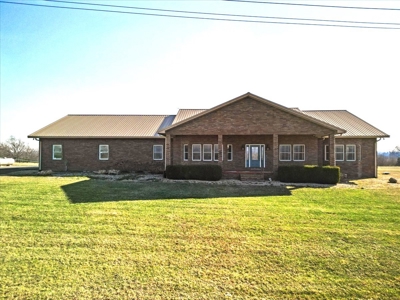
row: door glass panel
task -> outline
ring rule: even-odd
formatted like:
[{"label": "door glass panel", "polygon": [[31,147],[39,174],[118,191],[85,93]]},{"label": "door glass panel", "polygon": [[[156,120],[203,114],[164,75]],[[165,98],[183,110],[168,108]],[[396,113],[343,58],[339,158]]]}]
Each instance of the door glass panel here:
[{"label": "door glass panel", "polygon": [[252,146],[251,149],[252,160],[257,160],[258,162],[259,158],[259,147],[257,146]]}]

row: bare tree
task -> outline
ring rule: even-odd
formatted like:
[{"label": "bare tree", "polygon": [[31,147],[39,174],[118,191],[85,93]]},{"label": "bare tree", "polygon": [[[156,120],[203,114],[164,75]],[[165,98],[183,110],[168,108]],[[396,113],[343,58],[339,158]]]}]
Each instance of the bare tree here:
[{"label": "bare tree", "polygon": [[0,143],[0,157],[8,157],[16,159],[14,160],[36,161],[38,160],[38,150],[32,148],[21,140],[22,139],[17,139],[13,136],[12,136],[4,143]]},{"label": "bare tree", "polygon": [[20,139],[17,140],[14,136],[12,136],[6,141],[10,148],[10,151],[13,159],[18,159],[22,158],[23,154],[26,150],[27,149],[27,145]]},{"label": "bare tree", "polygon": [[378,165],[381,166],[391,166],[400,165],[400,146],[396,146],[394,150],[387,152],[378,154]]},{"label": "bare tree", "polygon": [[11,155],[10,146],[8,144],[4,143],[0,143],[0,157],[11,157]]},{"label": "bare tree", "polygon": [[25,153],[24,153],[22,158],[25,160],[33,162],[34,161],[38,161],[38,150],[32,148],[28,146],[27,147]]}]

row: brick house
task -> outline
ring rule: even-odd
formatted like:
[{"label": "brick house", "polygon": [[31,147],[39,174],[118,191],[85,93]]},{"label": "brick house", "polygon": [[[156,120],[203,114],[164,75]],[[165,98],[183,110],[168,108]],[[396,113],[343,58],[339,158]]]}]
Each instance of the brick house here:
[{"label": "brick house", "polygon": [[298,109],[288,108],[250,93],[247,93],[213,108],[200,110],[182,109],[175,115],[69,115],[27,136],[39,140],[40,170],[67,171],[89,171],[113,169],[135,171],[164,172],[166,165],[189,164],[220,164],[225,178],[243,178],[250,175],[255,175],[264,178],[272,177],[280,165],[336,165],[350,178],[377,177],[376,148],[378,139],[390,136],[345,110],[323,111],[302,111]]}]

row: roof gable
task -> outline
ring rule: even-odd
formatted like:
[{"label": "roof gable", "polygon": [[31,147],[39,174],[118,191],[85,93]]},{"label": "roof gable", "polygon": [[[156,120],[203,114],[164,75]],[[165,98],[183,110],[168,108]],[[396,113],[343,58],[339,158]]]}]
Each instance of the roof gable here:
[{"label": "roof gable", "polygon": [[191,110],[191,115],[186,118],[180,118],[175,121],[171,126],[164,128],[164,130],[160,131],[160,134],[164,134],[168,131],[188,123],[189,122],[194,121],[200,118],[218,111],[223,109],[229,106],[244,100],[249,99],[257,101],[262,104],[267,105],[275,109],[283,112],[306,121],[325,128],[331,130],[335,131],[335,133],[343,133],[346,131],[339,127],[327,123],[323,121],[309,116],[300,112],[286,107],[260,97],[250,93],[247,93],[243,95],[221,104],[210,109],[202,111],[198,110]]}]

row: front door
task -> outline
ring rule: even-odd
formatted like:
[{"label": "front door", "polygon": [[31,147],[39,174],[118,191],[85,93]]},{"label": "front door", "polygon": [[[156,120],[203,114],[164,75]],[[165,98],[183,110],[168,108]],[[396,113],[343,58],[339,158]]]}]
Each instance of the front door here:
[{"label": "front door", "polygon": [[251,145],[246,145],[246,162],[245,166],[249,168],[264,168],[265,166],[265,156],[264,145],[258,144],[249,144]]}]

